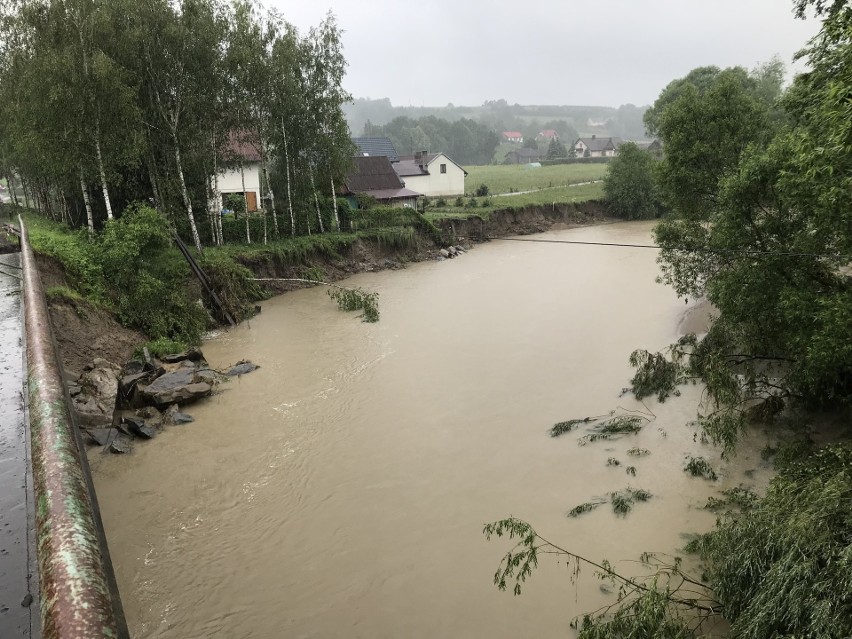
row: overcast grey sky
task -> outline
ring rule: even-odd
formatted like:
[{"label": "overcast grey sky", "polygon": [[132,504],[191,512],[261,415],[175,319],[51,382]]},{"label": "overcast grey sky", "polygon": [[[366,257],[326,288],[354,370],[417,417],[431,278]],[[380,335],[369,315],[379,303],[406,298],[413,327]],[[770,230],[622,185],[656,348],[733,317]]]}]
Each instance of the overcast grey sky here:
[{"label": "overcast grey sky", "polygon": [[388,98],[397,106],[479,105],[485,100],[504,98],[512,104],[575,104],[617,106],[624,103],[651,104],[669,81],[701,65],[753,67],[777,54],[786,62],[819,30],[817,20],[795,20],[790,0],[492,0],[265,0],[265,5],[279,9],[283,17],[303,31],[318,23],[329,9],[334,12],[344,33],[344,50],[349,66],[345,86],[355,97]]}]

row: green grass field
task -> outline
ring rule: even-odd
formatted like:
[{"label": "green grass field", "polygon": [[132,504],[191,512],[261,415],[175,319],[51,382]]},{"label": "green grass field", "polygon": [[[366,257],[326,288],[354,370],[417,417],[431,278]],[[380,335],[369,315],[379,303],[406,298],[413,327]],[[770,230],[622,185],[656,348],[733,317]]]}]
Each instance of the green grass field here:
[{"label": "green grass field", "polygon": [[449,206],[438,209],[427,209],[426,218],[433,222],[437,220],[451,218],[466,218],[472,215],[478,215],[486,219],[495,210],[521,208],[532,205],[547,206],[555,204],[573,203],[591,200],[601,199],[603,194],[602,183],[595,183],[576,186],[565,186],[547,189],[530,193],[500,197],[464,198],[464,202],[467,206],[472,198],[476,201],[476,207],[456,207],[453,200],[449,200]]},{"label": "green grass field", "polygon": [[530,168],[525,165],[490,165],[465,167],[468,172],[465,182],[466,192],[472,195],[481,184],[487,184],[491,194],[496,194],[556,187],[602,179],[607,170],[607,164],[563,164],[565,165],[545,166],[537,168]]}]

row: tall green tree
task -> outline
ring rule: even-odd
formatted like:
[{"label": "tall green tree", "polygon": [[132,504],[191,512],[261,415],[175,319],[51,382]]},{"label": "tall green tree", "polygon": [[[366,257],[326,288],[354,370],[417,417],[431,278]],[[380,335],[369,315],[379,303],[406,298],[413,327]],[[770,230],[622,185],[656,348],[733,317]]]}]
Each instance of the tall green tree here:
[{"label": "tall green tree", "polygon": [[[722,71],[702,96],[691,86],[659,110],[659,130],[667,149],[661,166],[661,187],[675,214],[659,225],[655,236],[662,247],[663,278],[683,297],[705,296],[718,308],[719,316],[704,339],[688,338],[672,349],[679,376],[704,378],[717,406],[702,420],[710,436],[731,448],[746,417],[747,402],[760,401],[770,414],[789,401],[807,405],[840,406],[852,401],[852,349],[847,336],[852,329],[852,288],[844,270],[852,250],[852,233],[848,232],[852,187],[852,127],[847,116],[847,96],[852,87],[852,9],[830,6],[821,31],[806,52],[811,70],[798,77],[782,103],[787,113],[779,122],[771,117],[772,107],[762,95],[760,82],[744,83]],[[654,359],[640,356],[635,359],[644,373],[653,374]],[[720,130],[733,136],[727,140],[711,139]]]},{"label": "tall green tree", "polygon": [[568,158],[568,151],[564,144],[557,138],[553,138],[548,145],[547,155],[547,159],[553,159]]},{"label": "tall green tree", "polygon": [[621,145],[617,156],[610,161],[603,185],[604,199],[609,209],[617,216],[626,219],[651,219],[658,216],[661,210],[654,174],[654,170],[657,160],[648,152],[638,148],[635,143],[629,142]]}]

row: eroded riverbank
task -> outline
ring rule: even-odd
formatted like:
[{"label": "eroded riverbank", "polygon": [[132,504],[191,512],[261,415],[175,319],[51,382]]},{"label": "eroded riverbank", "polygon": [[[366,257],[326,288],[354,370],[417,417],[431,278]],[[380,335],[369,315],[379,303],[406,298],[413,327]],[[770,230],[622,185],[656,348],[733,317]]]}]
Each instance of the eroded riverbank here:
[{"label": "eroded riverbank", "polygon": [[[491,243],[450,262],[425,262],[403,270],[355,275],[349,283],[381,292],[382,321],[370,326],[338,311],[321,289],[300,290],[265,302],[261,315],[203,346],[209,362],[219,368],[247,356],[263,367],[192,411],[197,422],[170,430],[126,459],[99,456],[91,461],[129,622],[135,637],[275,636],[313,637],[566,636],[571,617],[600,605],[606,598],[585,573],[576,591],[564,567],[543,565],[520,598],[496,591],[490,579],[507,545],[483,541],[482,524],[511,514],[531,521],[542,534],[592,558],[635,560],[645,550],[676,552],[687,534],[710,529],[716,517],[701,507],[718,488],[763,481],[758,441],[744,445],[732,463],[722,466],[715,451],[696,442],[685,423],[695,416],[697,393],[651,407],[657,418],[634,437],[580,447],[574,434],[552,440],[546,430],[556,421],[642,405],[618,394],[630,377],[627,356],[635,347],[660,348],[677,337],[683,306],[670,290],[654,283],[656,252],[648,250],[513,243]],[[627,486],[647,489],[655,496],[622,520],[605,507],[575,520],[565,516],[573,505]],[[552,237],[629,242],[649,239],[650,223],[612,225],[553,232]],[[704,454],[723,474],[716,485],[683,474],[683,459],[690,454]],[[635,462],[635,478],[605,462],[635,446],[648,448],[652,454]]]}]

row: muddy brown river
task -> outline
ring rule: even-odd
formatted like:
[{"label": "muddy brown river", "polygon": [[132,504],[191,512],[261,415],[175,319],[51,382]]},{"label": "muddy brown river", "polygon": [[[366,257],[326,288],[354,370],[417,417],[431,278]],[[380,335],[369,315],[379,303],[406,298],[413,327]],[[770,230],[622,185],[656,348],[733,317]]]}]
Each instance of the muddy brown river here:
[{"label": "muddy brown river", "polygon": [[[629,382],[628,354],[637,347],[660,349],[679,336],[687,307],[666,287],[656,284],[656,250],[494,241],[451,261],[414,264],[404,270],[360,274],[346,282],[380,292],[381,322],[367,325],[338,310],[321,288],[293,292],[265,302],[261,315],[204,345],[205,356],[217,369],[247,357],[263,368],[223,386],[221,394],[188,409],[197,422],[171,428],[127,457],[91,454],[97,489],[127,616],[134,637],[402,637],[567,637],[572,617],[609,601],[587,569],[573,585],[566,565],[544,562],[519,597],[497,591],[491,581],[500,558],[511,546],[504,540],[485,542],[482,524],[511,514],[531,522],[547,538],[595,560],[610,558],[626,571],[642,572],[636,561],[643,550],[677,553],[689,534],[709,530],[716,516],[701,507],[719,488],[762,481],[759,435],[724,465],[715,450],[696,441],[686,422],[694,417],[699,397],[696,388],[667,403],[645,402],[657,417],[636,436],[578,446],[579,431],[554,440],[547,431],[556,421],[645,406],[619,393]],[[535,238],[634,243],[650,242],[650,223],[625,223],[551,232]],[[649,490],[654,498],[618,518],[607,505],[576,519],[565,516],[574,505],[628,486]],[[681,468],[688,454],[705,455],[722,474],[716,484],[687,476]],[[647,458],[627,457],[628,447],[649,448]],[[622,466],[606,466],[611,456]],[[633,463],[636,477],[624,472]]]}]

